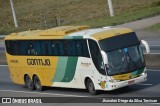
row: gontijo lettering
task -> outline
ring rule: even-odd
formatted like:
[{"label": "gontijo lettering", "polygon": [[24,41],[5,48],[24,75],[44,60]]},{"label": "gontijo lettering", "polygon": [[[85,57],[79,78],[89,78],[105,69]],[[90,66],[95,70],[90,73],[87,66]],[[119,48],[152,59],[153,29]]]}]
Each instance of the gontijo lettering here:
[{"label": "gontijo lettering", "polygon": [[49,59],[27,59],[27,64],[30,65],[39,65],[46,66],[50,66],[51,64]]}]

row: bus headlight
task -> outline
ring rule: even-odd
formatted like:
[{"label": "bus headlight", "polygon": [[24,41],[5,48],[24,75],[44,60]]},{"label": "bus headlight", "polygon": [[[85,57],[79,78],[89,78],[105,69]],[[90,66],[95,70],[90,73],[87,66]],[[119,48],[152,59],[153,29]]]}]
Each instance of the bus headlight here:
[{"label": "bus headlight", "polygon": [[142,76],[146,74],[146,72],[144,72],[141,74]]},{"label": "bus headlight", "polygon": [[108,81],[112,83],[115,81],[111,79]]}]

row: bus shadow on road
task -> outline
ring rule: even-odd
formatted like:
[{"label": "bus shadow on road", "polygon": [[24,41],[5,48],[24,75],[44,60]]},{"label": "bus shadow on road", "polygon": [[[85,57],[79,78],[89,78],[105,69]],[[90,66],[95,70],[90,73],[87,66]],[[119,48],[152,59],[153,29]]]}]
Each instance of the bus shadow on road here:
[{"label": "bus shadow on road", "polygon": [[[147,74],[148,72],[148,77],[147,81],[142,83],[129,86],[121,88],[116,90],[110,91],[99,91],[98,95],[99,93],[99,95],[106,94],[109,96],[122,94],[131,93],[137,91],[144,90],[149,88],[153,89],[152,88],[155,86],[159,84],[160,84],[160,80],[159,75],[160,75],[160,71],[148,71]],[[64,93],[68,92],[67,93],[71,94],[71,95],[76,93],[77,94],[85,94],[86,96],[86,93],[90,94],[86,91],[88,90],[77,89],[67,88],[51,87],[47,87],[46,86],[45,91],[55,92],[55,91],[57,92]]]}]

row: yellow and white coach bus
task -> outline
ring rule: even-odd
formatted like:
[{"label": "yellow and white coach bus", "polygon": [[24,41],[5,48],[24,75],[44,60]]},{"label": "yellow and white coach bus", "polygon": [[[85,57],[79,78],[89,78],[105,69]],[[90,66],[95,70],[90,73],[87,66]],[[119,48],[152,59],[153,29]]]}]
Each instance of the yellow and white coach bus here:
[{"label": "yellow and white coach bus", "polygon": [[42,91],[45,86],[59,87],[70,88],[87,89],[91,94],[96,94],[98,90],[108,91],[135,84],[146,81],[147,77],[144,57],[140,45],[141,43],[145,44],[148,53],[149,51],[149,47],[145,41],[139,41],[134,31],[130,29],[126,28],[115,28],[109,27],[90,29],[89,26],[63,26],[45,30],[31,30],[23,32],[17,33],[13,33],[5,37],[6,54],[8,65],[10,72],[10,76],[13,82],[19,84],[23,84],[30,89],[34,89]]}]

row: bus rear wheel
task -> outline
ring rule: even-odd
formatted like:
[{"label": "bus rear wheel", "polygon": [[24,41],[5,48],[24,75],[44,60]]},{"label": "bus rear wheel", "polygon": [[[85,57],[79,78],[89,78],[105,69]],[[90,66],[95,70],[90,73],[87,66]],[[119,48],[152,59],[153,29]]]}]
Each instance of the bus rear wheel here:
[{"label": "bus rear wheel", "polygon": [[25,82],[25,86],[31,90],[34,90],[35,88],[33,82],[29,76],[30,75],[26,75],[24,79]]},{"label": "bus rear wheel", "polygon": [[43,91],[43,87],[44,88],[41,84],[40,80],[39,80],[38,76],[35,76],[34,79],[34,85],[36,89],[36,90],[41,91]]},{"label": "bus rear wheel", "polygon": [[96,95],[97,93],[97,91],[96,91],[93,83],[91,79],[88,79],[86,85],[88,92],[92,95]]}]

